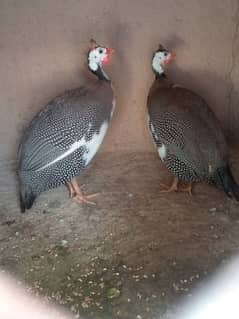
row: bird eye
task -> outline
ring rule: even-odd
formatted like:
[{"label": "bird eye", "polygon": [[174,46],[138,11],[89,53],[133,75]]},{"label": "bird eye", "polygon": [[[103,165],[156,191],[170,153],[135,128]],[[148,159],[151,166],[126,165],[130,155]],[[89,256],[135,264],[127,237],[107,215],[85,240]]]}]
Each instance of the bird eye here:
[{"label": "bird eye", "polygon": [[167,57],[168,53],[166,52],[165,51],[164,56]]},{"label": "bird eye", "polygon": [[102,54],[103,53],[103,49],[99,49],[99,53]]}]

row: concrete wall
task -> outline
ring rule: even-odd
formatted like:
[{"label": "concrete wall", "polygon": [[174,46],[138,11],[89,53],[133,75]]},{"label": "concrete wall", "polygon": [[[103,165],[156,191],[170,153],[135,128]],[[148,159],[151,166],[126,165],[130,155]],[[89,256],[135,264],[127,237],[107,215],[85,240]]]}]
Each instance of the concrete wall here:
[{"label": "concrete wall", "polygon": [[205,97],[223,123],[224,127],[237,135],[239,131],[238,93],[239,89],[239,41],[238,34],[239,10],[236,0],[97,0],[0,0],[0,106],[1,110],[0,133],[1,157],[14,158],[22,126],[29,122],[33,115],[51,98],[69,88],[76,87],[84,82],[85,64],[88,41],[92,36],[99,42],[113,47],[117,50],[108,71],[115,85],[118,104],[111,127],[101,151],[151,151],[153,147],[147,129],[145,117],[145,104],[148,90],[153,78],[150,65],[152,50],[161,42],[177,53],[176,62],[170,66],[169,74],[178,83],[186,85]]}]

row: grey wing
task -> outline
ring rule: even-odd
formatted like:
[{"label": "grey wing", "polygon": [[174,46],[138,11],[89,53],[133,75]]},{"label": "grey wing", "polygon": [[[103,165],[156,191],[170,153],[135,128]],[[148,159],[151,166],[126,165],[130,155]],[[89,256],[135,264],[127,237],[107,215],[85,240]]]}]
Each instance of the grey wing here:
[{"label": "grey wing", "polygon": [[196,172],[199,170],[204,171],[207,166],[200,141],[200,132],[196,132],[189,121],[180,121],[175,114],[167,114],[167,112],[159,117],[150,117],[151,129],[153,128],[154,134],[153,132],[154,141],[164,145],[166,149],[166,154],[168,153],[177,157],[178,160],[184,163],[194,171]]},{"label": "grey wing", "polygon": [[[37,170],[43,167],[49,163],[62,156],[70,147],[73,143],[73,137],[70,135],[71,129],[66,127],[66,122],[59,118],[51,124],[51,120],[46,117],[38,119],[40,120],[34,124],[36,125],[31,125],[28,130],[20,147],[19,154],[19,166],[21,170]],[[83,137],[84,131],[82,130],[77,134],[79,139]],[[73,126],[71,130],[74,130]]]},{"label": "grey wing", "polygon": [[225,139],[219,123],[215,116],[206,103],[201,97],[186,89],[182,88],[166,89],[162,97],[158,92],[156,96],[157,100],[153,97],[149,102],[149,115],[157,135],[160,140],[166,147],[168,151],[189,166],[195,171],[203,172],[208,169],[208,164],[220,165],[227,156],[227,148]]},{"label": "grey wing", "polygon": [[[27,130],[24,137],[19,150],[19,168],[22,170],[37,170],[43,167],[49,163],[62,156],[73,146],[75,142],[79,142],[83,139],[87,141],[94,132],[99,126],[96,120],[97,117],[95,113],[99,105],[97,105],[97,100],[93,99],[91,100],[85,99],[83,94],[79,103],[79,95],[67,93],[71,96],[64,96],[56,98],[45,107],[33,120],[30,126]],[[89,118],[91,123],[89,126]],[[81,147],[84,148],[83,144]]]}]

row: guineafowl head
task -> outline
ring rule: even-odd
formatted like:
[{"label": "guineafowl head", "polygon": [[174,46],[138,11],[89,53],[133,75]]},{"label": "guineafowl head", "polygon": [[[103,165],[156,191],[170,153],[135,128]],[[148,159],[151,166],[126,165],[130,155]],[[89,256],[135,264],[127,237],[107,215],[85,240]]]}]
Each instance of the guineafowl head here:
[{"label": "guineafowl head", "polygon": [[90,48],[88,52],[88,66],[89,68],[94,74],[99,75],[99,71],[103,72],[102,67],[102,66],[108,64],[110,60],[111,54],[112,54],[114,50],[111,48],[105,47],[98,44],[97,43],[95,40],[91,39],[90,42]]},{"label": "guineafowl head", "polygon": [[161,44],[160,44],[157,50],[153,53],[152,64],[153,71],[157,73],[161,74],[164,72],[164,68],[175,58],[175,53],[173,53],[164,48],[165,47]]}]

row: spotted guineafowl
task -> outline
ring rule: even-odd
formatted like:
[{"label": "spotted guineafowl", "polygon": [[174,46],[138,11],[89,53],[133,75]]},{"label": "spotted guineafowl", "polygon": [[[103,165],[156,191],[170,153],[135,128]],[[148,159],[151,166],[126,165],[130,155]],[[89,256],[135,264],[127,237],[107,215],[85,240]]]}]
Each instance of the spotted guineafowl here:
[{"label": "spotted guineafowl", "polygon": [[93,40],[91,40],[88,55],[88,65],[89,69],[98,79],[92,79],[90,83],[85,86],[65,92],[64,94],[55,98],[44,107],[33,119],[26,131],[22,139],[19,150],[18,159],[18,173],[20,181],[20,204],[22,212],[31,208],[36,197],[42,192],[58,186],[65,183],[68,188],[71,196],[81,202],[92,203],[88,200],[95,195],[84,196],[75,178],[87,167],[99,148],[103,140],[109,125],[114,109],[114,96],[110,80],[101,66],[108,63],[111,54],[113,50],[99,45]]},{"label": "spotted guineafowl", "polygon": [[[218,187],[223,189],[228,196],[239,200],[239,188],[232,175],[228,161],[228,154],[226,141],[222,130],[219,123],[214,114],[205,101],[200,96],[185,88],[173,84],[166,76],[164,70],[165,66],[174,58],[174,54],[170,52],[160,45],[157,51],[154,52],[152,60],[152,67],[156,77],[150,89],[147,102],[149,122],[149,128],[161,159],[168,169],[175,177],[171,186],[161,191],[163,192],[180,191],[187,191],[191,194],[192,182],[206,181],[214,184]],[[178,182],[188,183],[187,187],[179,187]]]}]

